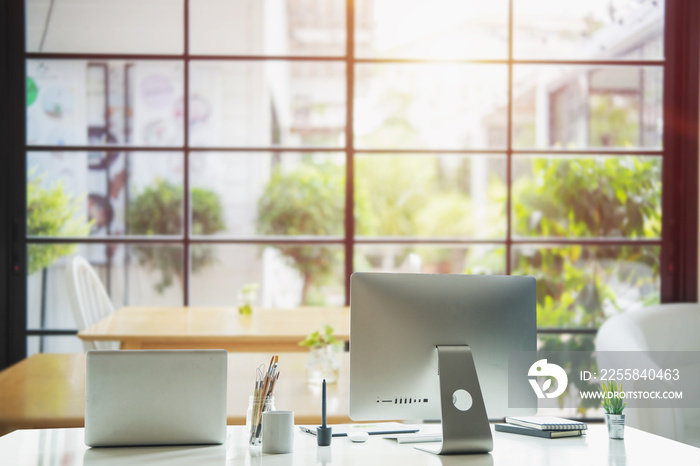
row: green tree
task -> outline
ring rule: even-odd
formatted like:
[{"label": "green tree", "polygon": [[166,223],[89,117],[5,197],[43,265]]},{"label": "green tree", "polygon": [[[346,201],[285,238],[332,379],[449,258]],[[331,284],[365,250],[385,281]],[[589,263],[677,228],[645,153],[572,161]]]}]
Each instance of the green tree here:
[{"label": "green tree", "polygon": [[[505,185],[498,180],[493,162],[488,162],[488,189],[484,197],[487,207],[483,209],[475,208],[471,195],[470,174],[473,169],[473,159],[455,156],[373,155],[356,158],[355,197],[361,196],[367,199],[368,211],[366,215],[356,215],[357,225],[363,227],[365,234],[372,236],[438,238],[459,237],[501,238],[505,233]],[[394,258],[396,265],[401,264],[407,254],[420,250],[422,259],[435,271],[445,272],[460,270],[464,267],[464,253],[443,247],[433,248],[404,246],[401,254]],[[366,257],[371,265],[378,266],[382,257]]]},{"label": "green tree", "polygon": [[368,204],[367,216],[355,212],[357,225],[363,233],[372,236],[416,236],[420,227],[419,218],[420,213],[429,202],[429,190],[435,182],[435,165],[426,159],[395,156],[369,156],[356,158],[356,197],[361,196]]},{"label": "green tree", "polygon": [[[128,210],[128,226],[130,234],[143,235],[177,235],[182,233],[183,188],[164,180],[159,180],[155,184],[144,189],[130,204]],[[160,293],[173,284],[175,276],[182,284],[184,269],[182,251],[178,248],[147,245],[134,248],[140,264],[159,269],[161,277],[155,288]],[[192,213],[191,234],[196,235],[210,235],[225,229],[221,204],[217,194],[208,190],[194,187],[191,192],[191,209]],[[191,271],[196,272],[215,261],[214,253],[210,246],[191,247]]]},{"label": "green tree", "polygon": [[[532,171],[536,176],[522,178],[513,185],[514,211],[514,230],[516,234],[541,238],[554,237],[583,238],[591,237],[656,238],[660,237],[661,217],[660,160],[633,157],[540,158],[532,162]],[[542,327],[597,327],[605,317],[604,304],[616,307],[615,289],[608,283],[614,278],[633,283],[643,290],[649,288],[648,284],[658,278],[659,268],[657,251],[646,247],[624,246],[615,247],[574,245],[526,250],[521,248],[515,257],[514,272],[533,275],[538,278],[538,325]],[[628,267],[631,262],[643,267]]]},{"label": "green tree", "polygon": [[[60,236],[74,237],[87,236],[90,229],[90,223],[85,220],[84,216],[78,215],[83,199],[79,198],[73,198],[66,193],[60,181],[48,188],[44,188],[41,183],[43,177],[33,177],[33,170],[29,175],[30,179],[27,183],[27,236],[53,237]],[[28,253],[27,273],[30,275],[53,264],[59,257],[72,254],[75,250],[75,244],[31,244],[27,245]]]},{"label": "green tree", "polygon": [[[306,160],[288,172],[276,166],[258,202],[257,232],[264,235],[285,236],[342,236],[344,232],[345,192],[345,177],[344,166],[330,162],[318,164]],[[302,295],[302,304],[309,304],[311,287],[326,284],[340,265],[341,257],[337,248],[314,245],[283,244],[274,246],[289,260],[289,264],[299,272],[303,280]]]},{"label": "green tree", "polygon": [[[661,210],[660,161],[653,158],[623,157],[608,157],[564,158],[536,159],[529,167],[534,176],[522,178],[513,185],[513,227],[516,235],[541,238],[553,237],[582,238],[598,237],[615,238],[659,238],[661,225]],[[513,257],[513,273],[531,275],[537,277],[538,328],[597,328],[606,317],[605,309],[619,309],[617,291],[611,283],[628,282],[640,291],[643,301],[651,303],[659,300],[658,291],[653,285],[659,277],[658,249],[645,246],[595,246],[579,245],[548,247],[518,248]],[[542,335],[540,351],[568,351],[577,356],[567,363],[566,370],[573,374],[583,370],[595,370],[595,359],[587,357],[594,349],[594,335]],[[573,382],[567,390],[580,391],[596,389],[588,382],[573,378]],[[582,400],[577,410],[582,413],[599,405],[593,400]]]}]

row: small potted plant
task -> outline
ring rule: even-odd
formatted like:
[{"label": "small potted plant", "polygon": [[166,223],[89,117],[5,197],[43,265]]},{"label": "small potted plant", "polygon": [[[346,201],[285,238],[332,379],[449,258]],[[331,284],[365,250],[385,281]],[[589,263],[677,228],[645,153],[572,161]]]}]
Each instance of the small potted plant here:
[{"label": "small potted plant", "polygon": [[252,313],[252,305],[253,301],[257,298],[257,291],[260,286],[256,283],[251,283],[244,285],[238,293],[238,310],[240,315],[245,316],[250,316]]},{"label": "small potted plant", "polygon": [[618,387],[615,380],[609,380],[606,385],[605,381],[601,382],[603,399],[602,404],[605,411],[606,422],[608,430],[609,439],[624,439],[625,416],[623,413],[626,403],[622,396],[622,384]]},{"label": "small potted plant", "polygon": [[332,384],[337,382],[339,370],[339,363],[337,353],[342,343],[333,335],[334,329],[329,325],[325,325],[323,331],[314,331],[298,344],[298,345],[308,347],[310,351],[309,358],[307,362],[307,381],[311,384],[321,384],[325,378],[327,384]]}]

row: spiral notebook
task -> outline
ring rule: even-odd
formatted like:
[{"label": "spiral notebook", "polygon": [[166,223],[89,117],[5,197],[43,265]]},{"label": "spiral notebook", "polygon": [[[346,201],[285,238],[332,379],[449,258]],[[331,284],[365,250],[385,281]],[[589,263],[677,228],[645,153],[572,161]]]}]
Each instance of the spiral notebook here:
[{"label": "spiral notebook", "polygon": [[508,424],[495,424],[495,430],[501,432],[505,432],[539,437],[548,438],[558,438],[579,437],[584,435],[586,431],[578,429],[574,430],[564,430],[558,431],[534,429],[532,428]]},{"label": "spiral notebook", "polygon": [[562,418],[547,416],[528,416],[526,417],[506,417],[505,421],[510,424],[546,431],[577,430],[583,430],[587,429],[587,423]]}]

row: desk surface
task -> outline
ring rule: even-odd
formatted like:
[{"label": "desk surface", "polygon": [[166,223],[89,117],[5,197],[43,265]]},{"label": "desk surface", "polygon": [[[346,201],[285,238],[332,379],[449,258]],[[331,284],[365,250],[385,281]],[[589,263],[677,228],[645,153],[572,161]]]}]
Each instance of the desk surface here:
[{"label": "desk surface", "polygon": [[229,438],[224,446],[184,447],[90,448],[84,446],[84,429],[28,430],[17,431],[0,438],[0,464],[10,464],[18,466],[44,464],[60,464],[64,466],[153,464],[213,466],[249,464],[268,465],[352,465],[399,464],[403,466],[426,465],[446,466],[453,465],[537,465],[586,465],[627,466],[661,464],[700,465],[700,449],[627,427],[624,440],[608,440],[605,425],[591,425],[587,436],[576,438],[546,439],[498,432],[494,432],[494,452],[486,455],[435,456],[415,449],[410,445],[400,445],[387,439],[372,437],[364,444],[353,444],[346,438],[334,438],[331,447],[317,447],[315,436],[295,431],[294,453],[282,455],[261,454],[260,448],[248,448],[243,426],[229,427]]},{"label": "desk surface", "polygon": [[[82,427],[84,423],[85,381],[85,354],[36,354],[0,372],[0,435],[13,429],[25,428]],[[307,386],[305,367],[308,353],[281,353],[279,359],[280,378],[275,390],[276,398],[275,405],[278,410],[295,410],[297,422],[304,424],[320,424],[321,386]],[[228,353],[228,366],[227,423],[231,425],[244,425],[249,396],[253,389],[256,368],[261,364],[268,364],[270,353]],[[349,383],[349,353],[341,353],[339,382],[327,387],[329,422],[338,423],[351,422],[348,415]]]},{"label": "desk surface", "polygon": [[230,351],[272,351],[277,352],[306,351],[297,344],[313,331],[321,330],[326,324],[333,326],[337,339],[349,341],[349,308],[308,307],[286,310],[254,309],[251,316],[241,316],[235,307],[125,307],[78,333],[78,337],[84,340],[120,340],[122,349],[134,349],[221,348]]}]

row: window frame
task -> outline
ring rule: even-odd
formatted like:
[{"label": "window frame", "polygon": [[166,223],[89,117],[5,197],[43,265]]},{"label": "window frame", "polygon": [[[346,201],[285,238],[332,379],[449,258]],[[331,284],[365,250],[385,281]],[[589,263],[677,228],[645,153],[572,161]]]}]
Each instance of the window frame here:
[{"label": "window frame", "polygon": [[[3,172],[3,193],[1,202],[3,246],[0,259],[4,266],[0,275],[2,302],[0,313],[0,334],[4,343],[0,345],[0,369],[25,357],[27,336],[72,335],[74,330],[26,329],[27,282],[25,269],[27,244],[67,242],[108,244],[142,242],[163,243],[161,238],[26,238],[26,180],[25,164],[27,152],[57,149],[51,146],[27,146],[25,138],[24,101],[25,63],[26,59],[43,58],[182,60],[184,64],[184,87],[188,90],[190,62],[198,60],[298,60],[339,61],[346,64],[346,110],[345,147],[313,150],[346,152],[345,235],[338,239],[284,238],[285,243],[342,245],[345,252],[344,272],[346,303],[349,303],[349,283],[353,268],[355,245],[376,244],[475,244],[483,241],[400,238],[355,238],[354,197],[355,155],[365,153],[450,153],[438,150],[399,151],[355,148],[353,138],[355,65],[363,63],[407,62],[428,64],[434,60],[383,60],[354,58],[354,1],[346,0],[346,57],[283,56],[197,57],[189,55],[188,0],[184,0],[184,51],[182,55],[84,54],[26,53],[24,43],[24,2],[5,2],[0,22],[1,46],[0,104],[7,109],[1,116],[0,140],[6,149],[6,168]],[[664,123],[663,146],[662,150],[634,152],[663,155],[662,234],[659,240],[562,239],[558,240],[513,239],[511,228],[511,189],[513,156],[519,154],[566,154],[570,151],[512,149],[513,66],[519,64],[545,65],[550,64],[618,65],[620,61],[544,60],[516,60],[512,59],[513,41],[513,0],[509,0],[509,51],[507,60],[465,60],[467,62],[507,64],[509,85],[507,146],[505,152],[508,188],[506,238],[492,241],[506,248],[506,274],[511,272],[511,253],[513,246],[521,244],[653,244],[661,246],[661,302],[697,301],[698,277],[698,121],[700,42],[697,20],[700,15],[700,4],[694,0],[667,0],[666,5],[664,41],[665,59],[656,61],[624,61],[625,66],[664,65]],[[174,241],[183,245],[185,280],[182,304],[189,304],[190,246],[198,244],[267,244],[274,240],[255,238],[228,240],[190,237],[189,224],[186,220],[182,238]],[[184,155],[184,192],[189,192],[189,154],[213,148],[189,148],[188,131],[185,127],[183,146],[169,149],[181,150]],[[231,152],[258,151],[301,152],[309,148],[261,148],[238,147],[224,149]],[[540,333],[595,333],[595,329],[538,329]],[[110,146],[110,150],[150,152],[155,149],[129,146]],[[620,151],[576,150],[576,154],[616,154]],[[185,216],[189,211],[189,196],[183,196]],[[184,121],[188,121],[188,99],[184,99]],[[61,150],[84,150],[88,146],[72,147],[61,146]]]}]

